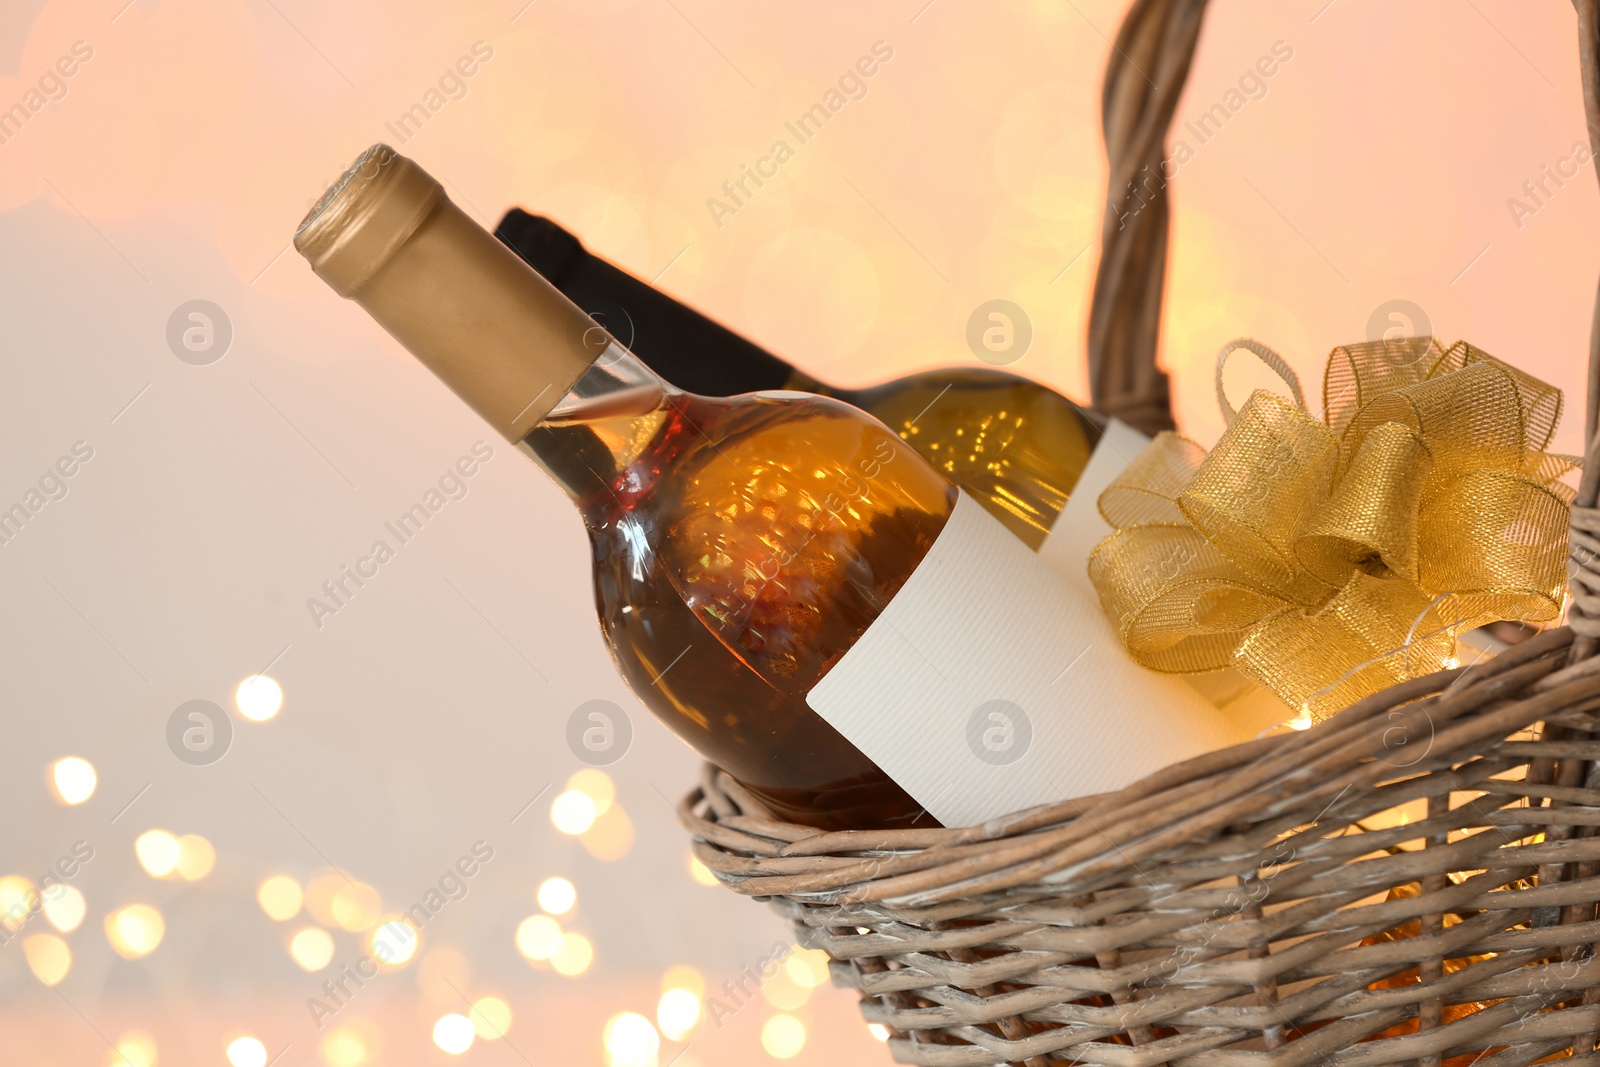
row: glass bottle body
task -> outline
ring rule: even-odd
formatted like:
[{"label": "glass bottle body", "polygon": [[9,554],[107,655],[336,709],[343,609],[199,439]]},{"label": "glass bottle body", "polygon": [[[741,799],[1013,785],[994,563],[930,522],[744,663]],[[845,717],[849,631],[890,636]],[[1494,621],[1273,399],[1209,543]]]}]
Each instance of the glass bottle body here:
[{"label": "glass bottle body", "polygon": [[593,552],[597,612],[616,665],[640,699],[688,743],[740,781],[783,817],[832,829],[931,824],[912,799],[806,704],[805,695],[866,630],[927,553],[954,505],[956,489],[877,421],[841,401],[795,394],[707,398],[670,388],[619,347],[613,347],[521,445],[570,495],[584,516]]}]

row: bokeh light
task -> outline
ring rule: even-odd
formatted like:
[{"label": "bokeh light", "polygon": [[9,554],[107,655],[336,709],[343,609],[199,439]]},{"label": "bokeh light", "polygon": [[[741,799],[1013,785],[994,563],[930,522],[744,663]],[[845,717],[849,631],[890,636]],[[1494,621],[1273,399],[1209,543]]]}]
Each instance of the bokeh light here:
[{"label": "bokeh light", "polygon": [[691,852],[687,854],[686,867],[692,880],[701,886],[716,887],[719,883],[714,872]]},{"label": "bokeh light", "polygon": [[303,893],[303,907],[315,922],[328,927],[338,926],[339,922],[333,910],[333,904],[340,890],[348,884],[347,879],[340,872],[330,869],[317,872],[306,882]]},{"label": "bokeh light", "polygon": [[0,876],[0,925],[9,931],[19,930],[28,920],[38,905],[37,892],[29,879],[18,875]]},{"label": "bokeh light", "polygon": [[113,1049],[107,1050],[106,1062],[109,1067],[154,1067],[157,1062],[157,1046],[152,1036],[144,1031],[135,1030],[126,1032],[119,1036]]},{"label": "bokeh light", "polygon": [[830,979],[829,958],[826,952],[816,949],[804,949],[796,948],[784,962],[784,972],[793,983],[806,988],[816,988],[828,983]]},{"label": "bokeh light", "polygon": [[442,1016],[435,1022],[432,1033],[434,1044],[448,1054],[459,1055],[467,1051],[472,1045],[477,1035],[473,1023],[463,1015],[453,1013]]},{"label": "bokeh light", "polygon": [[366,941],[367,950],[376,962],[385,967],[398,968],[408,963],[415,957],[420,945],[420,934],[407,917],[395,915],[386,918],[374,926]]},{"label": "bokeh light", "polygon": [[264,913],[275,921],[287,921],[300,913],[303,900],[303,893],[300,885],[295,879],[286,875],[274,875],[262,881],[257,891],[257,899]]},{"label": "bokeh light", "polygon": [[580,840],[585,850],[597,859],[608,862],[613,862],[624,858],[630,851],[635,839],[635,832],[631,820],[621,804],[614,804],[598,817],[588,831],[582,834]]},{"label": "bokeh light", "polygon": [[574,790],[567,790],[556,797],[552,802],[550,813],[552,824],[561,832],[570,835],[580,835],[588,831],[595,823],[598,813],[594,800],[588,794]]},{"label": "bokeh light", "polygon": [[318,1045],[318,1054],[325,1067],[364,1067],[375,1062],[381,1047],[381,1033],[376,1024],[368,1020],[355,1020],[350,1023],[338,1026],[324,1036]]},{"label": "bokeh light", "polygon": [[602,1034],[608,1067],[657,1067],[660,1047],[660,1038],[653,1024],[644,1016],[634,1012],[624,1012],[612,1016],[605,1025]]},{"label": "bokeh light", "polygon": [[216,861],[216,850],[209,840],[197,834],[184,834],[177,839],[179,854],[175,869],[178,876],[187,881],[197,881],[207,876],[212,870]]},{"label": "bokeh light", "polygon": [[113,949],[125,959],[137,959],[147,955],[158,947],[164,936],[165,926],[162,914],[155,906],[136,902],[114,910],[106,915],[104,923],[107,938]]},{"label": "bokeh light", "polygon": [[673,1041],[683,1041],[699,1021],[701,1012],[700,998],[693,991],[683,988],[669,988],[660,996],[656,1012],[656,1021],[662,1033]]},{"label": "bokeh light", "polygon": [[24,939],[23,952],[29,968],[37,979],[46,986],[55,986],[65,978],[71,969],[72,955],[69,946],[63,939],[51,934],[37,934]]},{"label": "bokeh light", "polygon": [[86,915],[87,903],[83,893],[74,886],[58,882],[50,885],[42,892],[42,909],[47,921],[61,933],[71,933],[81,925]]},{"label": "bokeh light", "polygon": [[786,968],[781,968],[770,978],[761,985],[761,993],[768,1003],[781,1011],[791,1011],[804,1005],[810,998],[812,987],[796,982]]},{"label": "bokeh light", "polygon": [[259,722],[268,720],[277,715],[283,704],[283,691],[278,682],[266,675],[255,675],[241,681],[235,691],[235,705],[240,714],[248,720]]},{"label": "bokeh light", "polygon": [[382,898],[374,887],[361,882],[342,882],[335,891],[329,909],[337,925],[350,932],[359,932],[369,929],[377,922],[382,909]]},{"label": "bokeh light", "polygon": [[542,961],[551,959],[560,947],[563,935],[560,925],[547,915],[536,915],[523,920],[516,930],[515,939],[518,950],[527,960]]},{"label": "bokeh light", "polygon": [[181,849],[177,838],[167,830],[153,829],[139,835],[135,842],[135,852],[139,863],[150,876],[160,878],[168,877],[176,870],[181,856]]},{"label": "bokeh light", "polygon": [[472,1009],[469,1014],[478,1037],[488,1040],[495,1040],[505,1035],[510,1029],[513,1017],[510,1005],[502,998],[495,996],[484,996],[473,1002]]},{"label": "bokeh light", "polygon": [[806,1042],[807,1032],[803,1023],[793,1016],[786,1014],[779,1014],[771,1017],[763,1024],[761,1035],[761,1043],[764,1050],[776,1059],[789,1059],[799,1054]]},{"label": "bokeh light", "polygon": [[268,1055],[265,1045],[255,1037],[246,1035],[236,1038],[227,1045],[226,1056],[231,1067],[266,1067]]},{"label": "bokeh light", "polygon": [[566,790],[586,794],[593,802],[596,815],[603,815],[613,804],[616,792],[614,782],[608,774],[598,769],[586,768],[576,772],[567,779]]},{"label": "bokeh light", "polygon": [[570,977],[575,977],[584,973],[590,966],[594,957],[593,947],[589,939],[580,934],[570,932],[563,934],[550,959],[551,966],[560,974]]},{"label": "bokeh light", "polygon": [[576,903],[576,889],[569,880],[559,877],[551,877],[541,883],[537,891],[537,899],[540,907],[548,913],[554,915],[564,915],[571,911]]},{"label": "bokeh light", "polygon": [[873,1022],[868,1024],[868,1030],[872,1037],[881,1042],[887,1042],[891,1036],[891,1032],[888,1027],[880,1023]]},{"label": "bokeh light", "polygon": [[55,797],[60,803],[71,806],[80,804],[91,798],[97,786],[97,772],[90,762],[80,757],[70,756],[55,761],[50,767],[50,780]]},{"label": "bokeh light", "polygon": [[303,969],[309,972],[314,972],[324,969],[330,962],[334,952],[334,943],[330,933],[318,927],[305,927],[294,934],[289,943],[289,952],[294,961]]}]

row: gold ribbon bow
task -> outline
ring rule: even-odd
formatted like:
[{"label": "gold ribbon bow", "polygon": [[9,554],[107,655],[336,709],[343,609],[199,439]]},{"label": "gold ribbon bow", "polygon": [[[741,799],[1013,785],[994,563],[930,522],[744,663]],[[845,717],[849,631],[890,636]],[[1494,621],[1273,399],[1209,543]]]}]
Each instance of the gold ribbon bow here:
[{"label": "gold ribbon bow", "polygon": [[[1105,609],[1134,658],[1155,671],[1193,673],[1234,666],[1317,720],[1398,681],[1455,665],[1457,636],[1493,620],[1547,622],[1560,616],[1572,489],[1558,480],[1579,461],[1546,452],[1562,410],[1561,391],[1461,341],[1444,351],[1430,336],[1336,347],[1325,370],[1323,422],[1265,390],[1254,392],[1210,453],[1174,432],[1159,435],[1100,496],[1100,511],[1116,530],[1095,548],[1088,569]],[[1276,355],[1252,342],[1236,342],[1223,349],[1217,370],[1234,347],[1250,347],[1285,375],[1299,401],[1299,382]]]}]

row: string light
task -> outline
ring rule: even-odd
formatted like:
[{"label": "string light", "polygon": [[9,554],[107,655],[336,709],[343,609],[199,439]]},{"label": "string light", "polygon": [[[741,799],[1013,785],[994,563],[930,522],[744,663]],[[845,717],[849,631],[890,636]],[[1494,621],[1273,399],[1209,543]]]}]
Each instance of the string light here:
[{"label": "string light", "polygon": [[138,836],[135,842],[135,852],[139,863],[151,877],[165,878],[176,870],[181,856],[181,848],[176,837],[166,830],[152,829]]},{"label": "string light", "polygon": [[526,958],[533,961],[548,961],[557,951],[561,944],[563,933],[559,924],[549,916],[536,915],[523,920],[517,928],[515,939],[518,950]]},{"label": "string light", "polygon": [[588,794],[574,790],[566,790],[553,800],[550,813],[552,824],[562,833],[575,836],[585,833],[594,825],[598,812],[594,801]]},{"label": "string light", "polygon": [[657,1067],[660,1047],[660,1038],[655,1028],[647,1018],[635,1012],[625,1012],[612,1016],[606,1023],[603,1032],[603,1041],[607,1056],[608,1067]]},{"label": "string light", "polygon": [[512,1014],[509,1004],[504,1000],[495,996],[484,996],[473,1002],[470,1016],[477,1036],[486,1040],[495,1040],[504,1036],[512,1025]]},{"label": "string light", "polygon": [[44,889],[42,909],[47,921],[61,933],[71,933],[81,925],[86,915],[87,905],[83,893],[73,886],[57,882]]},{"label": "string light", "polygon": [[65,979],[72,965],[72,954],[66,942],[52,934],[37,934],[24,939],[23,952],[29,968],[37,979],[46,986],[53,987]]},{"label": "string light", "polygon": [[331,961],[335,947],[332,937],[326,931],[316,927],[306,927],[297,932],[292,938],[289,945],[290,955],[299,966],[308,972],[314,972],[324,969]]},{"label": "string light", "polygon": [[197,881],[207,876],[214,867],[216,860],[216,851],[208,839],[196,834],[185,834],[177,839],[179,854],[175,867],[176,873],[185,881]]},{"label": "string light", "polygon": [[576,903],[576,889],[569,880],[559,877],[552,877],[541,883],[537,891],[537,898],[540,908],[553,915],[563,915],[571,911]]},{"label": "string light", "polygon": [[226,1049],[226,1056],[232,1067],[266,1067],[268,1060],[267,1050],[260,1040],[252,1036],[241,1036],[229,1043]]},{"label": "string light", "polygon": [[807,1034],[805,1027],[797,1018],[786,1014],[779,1014],[771,1017],[764,1023],[761,1033],[761,1043],[767,1053],[777,1059],[790,1059],[799,1054],[806,1042]]},{"label": "string light", "polygon": [[592,963],[594,956],[593,944],[583,935],[575,933],[565,933],[550,960],[552,967],[562,976],[575,977],[585,972]]},{"label": "string light", "polygon": [[298,881],[286,875],[274,875],[264,880],[257,889],[257,900],[266,915],[276,921],[287,921],[300,913],[303,900],[303,893]]},{"label": "string light", "polygon": [[97,787],[97,774],[91,762],[79,757],[69,756],[55,761],[50,767],[50,778],[54,793],[59,802],[69,806],[78,805],[90,799]]},{"label": "string light", "polygon": [[267,675],[254,675],[241,681],[235,691],[235,705],[240,714],[246,719],[257,722],[266,721],[277,715],[283,705],[283,690],[277,681]]},{"label": "string light", "polygon": [[467,1051],[475,1041],[476,1033],[473,1023],[463,1015],[452,1013],[443,1016],[435,1022],[432,1034],[435,1045],[448,1054],[459,1055]]},{"label": "string light", "polygon": [[158,947],[164,936],[164,920],[160,911],[152,905],[134,903],[112,911],[106,915],[104,922],[107,938],[114,950],[125,959],[137,959],[147,955]]}]

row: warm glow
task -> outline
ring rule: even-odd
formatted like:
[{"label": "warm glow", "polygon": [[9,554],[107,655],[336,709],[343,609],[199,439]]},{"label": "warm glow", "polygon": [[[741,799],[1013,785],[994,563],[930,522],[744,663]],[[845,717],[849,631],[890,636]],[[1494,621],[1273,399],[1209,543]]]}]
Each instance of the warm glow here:
[{"label": "warm glow", "polygon": [[504,1000],[495,996],[484,996],[473,1002],[470,1016],[477,1036],[487,1040],[494,1040],[506,1035],[512,1023],[512,1014],[509,1004]]},{"label": "warm glow", "polygon": [[608,862],[620,860],[628,854],[635,840],[634,827],[624,808],[619,804],[614,804],[594,822],[592,826],[580,839],[586,851],[597,859]]},{"label": "warm glow", "polygon": [[316,972],[326,967],[331,960],[334,952],[334,941],[329,933],[317,927],[307,927],[297,932],[290,941],[289,950],[291,956],[300,967],[309,972]]},{"label": "warm glow", "polygon": [[197,834],[185,834],[178,838],[179,856],[176,866],[176,871],[180,877],[187,881],[196,881],[205,878],[214,867],[216,859],[215,849],[207,839]]},{"label": "warm glow", "polygon": [[18,930],[27,922],[38,902],[32,881],[22,876],[11,875],[0,878],[0,926],[10,931]]},{"label": "warm glow", "polygon": [[226,1050],[227,1061],[234,1067],[265,1067],[268,1060],[267,1050],[260,1040],[251,1036],[242,1036],[229,1043]]},{"label": "warm glow", "polygon": [[369,885],[359,882],[350,883],[345,882],[335,892],[329,908],[337,925],[350,932],[358,932],[371,928],[378,920],[382,907],[382,900],[376,889]]},{"label": "warm glow", "polygon": [[135,842],[135,852],[141,866],[153,877],[161,878],[169,876],[176,870],[181,854],[181,849],[176,837],[167,831],[159,829],[152,829],[140,835]]},{"label": "warm glow", "polygon": [[596,815],[603,815],[611,806],[615,798],[615,786],[609,775],[598,769],[586,768],[573,774],[566,783],[567,790],[585,794],[593,801]]},{"label": "warm glow", "polygon": [[375,927],[367,940],[368,951],[379,964],[390,967],[401,967],[413,959],[420,945],[420,936],[410,920],[401,916],[391,916]]},{"label": "warm glow", "polygon": [[[363,1034],[363,1022],[351,1025],[338,1027],[324,1037],[319,1046],[319,1055],[326,1067],[364,1067],[372,1061],[375,1051],[375,1035]],[[375,1024],[365,1023],[365,1028],[375,1030]]]},{"label": "warm glow", "polygon": [[459,951],[449,948],[436,948],[425,954],[420,962],[416,976],[418,986],[424,996],[435,1003],[447,1005],[458,1004],[462,995],[460,991],[466,989],[472,978],[472,968],[466,957]]},{"label": "warm glow", "polygon": [[671,988],[662,994],[658,1002],[656,1013],[657,1024],[664,1035],[675,1042],[684,1040],[700,1019],[701,1007],[699,997],[691,990],[680,988]]},{"label": "warm glow", "polygon": [[433,1027],[433,1041],[441,1050],[453,1055],[458,1055],[468,1050],[474,1042],[476,1033],[472,1022],[464,1016],[452,1012],[438,1019]]},{"label": "warm glow", "polygon": [[796,948],[784,962],[784,973],[797,985],[808,988],[815,988],[826,984],[830,978],[828,954],[821,950]]},{"label": "warm glow", "polygon": [[888,1027],[882,1024],[874,1022],[868,1024],[869,1033],[877,1040],[886,1042],[891,1035]]},{"label": "warm glow", "polygon": [[125,959],[136,959],[147,955],[158,947],[164,935],[164,920],[161,912],[152,906],[140,903],[131,904],[108,913],[104,922],[107,938],[114,950]]},{"label": "warm glow", "polygon": [[807,1034],[804,1025],[795,1017],[780,1013],[767,1020],[761,1031],[761,1045],[767,1053],[777,1059],[789,1059],[799,1054],[806,1042]]},{"label": "warm glow", "polygon": [[657,1067],[660,1047],[660,1038],[650,1021],[638,1013],[626,1012],[612,1016],[605,1025],[603,1035],[608,1067]]},{"label": "warm glow", "polygon": [[303,906],[313,920],[321,925],[329,927],[340,925],[333,911],[333,903],[340,890],[348,884],[344,876],[333,870],[323,870],[312,876],[305,885],[303,896]]},{"label": "warm glow", "polygon": [[809,999],[812,986],[797,983],[786,969],[781,969],[768,980],[761,985],[761,993],[768,1003],[781,1011],[792,1011],[804,1005]]},{"label": "warm glow", "polygon": [[60,759],[51,765],[51,780],[57,800],[69,806],[83,803],[93,795],[97,784],[97,774],[92,764],[82,758],[73,756]]},{"label": "warm glow", "polygon": [[71,933],[81,925],[86,915],[86,901],[82,892],[75,887],[62,883],[54,883],[44,890],[42,909],[47,921],[61,933]]},{"label": "warm glow", "polygon": [[663,975],[660,988],[664,991],[675,989],[682,989],[690,991],[698,997],[704,995],[705,987],[703,977],[695,968],[682,965],[677,965],[668,969]]},{"label": "warm glow", "polygon": [[257,900],[266,915],[276,921],[287,921],[299,913],[303,900],[302,890],[297,880],[285,875],[274,875],[264,880],[257,890]]},{"label": "warm glow", "polygon": [[108,1067],[154,1067],[157,1060],[157,1049],[153,1038],[147,1033],[140,1031],[129,1031],[119,1037],[114,1050],[108,1050],[106,1061]]},{"label": "warm glow", "polygon": [[560,946],[563,934],[559,924],[549,916],[536,915],[523,920],[517,928],[515,939],[519,951],[529,960],[549,960],[557,951]]},{"label": "warm glow", "polygon": [[235,692],[235,704],[240,714],[248,720],[260,722],[273,718],[281,709],[283,702],[283,691],[278,682],[266,675],[254,675],[240,682]]},{"label": "warm glow", "polygon": [[552,915],[563,915],[571,911],[576,902],[576,891],[574,885],[566,878],[552,877],[541,883],[537,891],[537,899],[540,907]]},{"label": "warm glow", "polygon": [[571,835],[580,835],[587,831],[594,825],[598,812],[593,799],[585,793],[569,790],[557,796],[551,804],[551,821],[556,828],[563,833]]},{"label": "warm glow", "polygon": [[24,939],[23,950],[28,966],[36,978],[46,986],[55,986],[67,976],[72,964],[72,954],[66,942],[57,936],[49,934],[37,934]]},{"label": "warm glow", "polygon": [[711,887],[719,884],[717,877],[711,870],[691,852],[687,857],[686,865],[691,878],[699,885]]},{"label": "warm glow", "polygon": [[1442,661],[1443,668],[1447,670],[1453,670],[1460,666],[1460,661],[1458,656],[1454,655],[1450,655]]},{"label": "warm glow", "polygon": [[574,933],[565,933],[562,937],[550,961],[553,968],[562,975],[572,977],[580,975],[588,969],[592,962],[594,954],[591,942],[582,935]]}]

